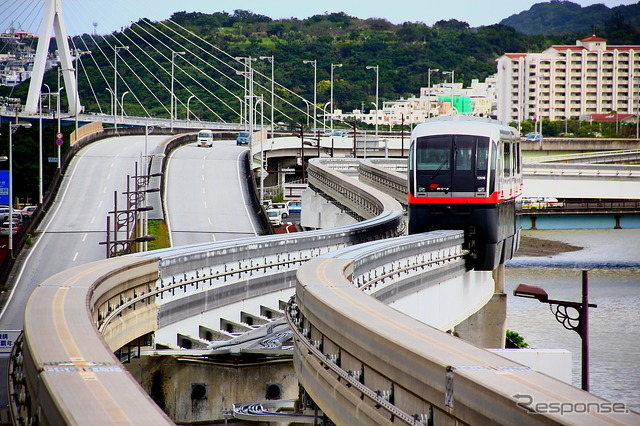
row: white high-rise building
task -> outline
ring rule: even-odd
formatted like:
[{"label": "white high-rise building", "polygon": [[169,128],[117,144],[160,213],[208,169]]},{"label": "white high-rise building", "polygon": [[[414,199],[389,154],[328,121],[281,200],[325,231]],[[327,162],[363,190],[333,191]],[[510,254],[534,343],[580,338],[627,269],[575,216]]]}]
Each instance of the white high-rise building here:
[{"label": "white high-rise building", "polygon": [[598,113],[638,114],[640,99],[639,89],[640,81],[640,46],[607,45],[607,41],[595,35],[576,42],[576,46],[566,45],[553,46],[540,53],[509,53],[498,58],[497,87],[497,115],[499,120],[506,122],[517,122],[535,118],[540,119],[546,118],[551,120],[578,119]]}]

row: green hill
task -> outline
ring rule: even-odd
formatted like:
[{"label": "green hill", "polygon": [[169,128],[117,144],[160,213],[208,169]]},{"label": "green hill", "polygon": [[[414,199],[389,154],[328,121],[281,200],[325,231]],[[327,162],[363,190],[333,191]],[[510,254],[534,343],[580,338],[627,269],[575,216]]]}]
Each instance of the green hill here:
[{"label": "green hill", "polygon": [[546,3],[537,3],[527,10],[503,19],[500,23],[514,28],[519,32],[526,35],[547,35],[572,33],[581,34],[587,33],[596,34],[605,38],[616,38],[616,44],[640,44],[639,30],[640,26],[640,2],[634,5],[623,5],[610,8],[603,4],[596,4],[584,7],[578,4],[568,1],[552,0]]}]

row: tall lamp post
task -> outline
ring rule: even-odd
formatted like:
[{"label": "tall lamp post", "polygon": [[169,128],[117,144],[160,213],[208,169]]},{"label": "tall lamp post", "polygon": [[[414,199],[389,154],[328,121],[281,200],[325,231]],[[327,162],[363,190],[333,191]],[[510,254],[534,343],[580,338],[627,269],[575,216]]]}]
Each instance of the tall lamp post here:
[{"label": "tall lamp post", "polygon": [[190,123],[190,101],[196,97],[195,95],[191,95],[188,99],[186,104],[186,108],[187,112],[186,113],[186,117],[187,123]]},{"label": "tall lamp post", "polygon": [[[57,133],[60,134],[61,132],[61,120],[60,116],[61,112],[60,109],[60,100],[61,92],[65,88],[60,86],[56,94],[57,104],[56,110],[57,116]],[[62,146],[58,145],[58,169],[62,168],[61,167],[61,147]]]},{"label": "tall lamp post", "polygon": [[42,131],[43,127],[42,106],[42,99],[43,95],[41,88],[39,95],[39,157],[39,172],[38,183],[39,191],[38,204],[41,205],[43,201],[43,135]]},{"label": "tall lamp post", "polygon": [[14,124],[9,124],[10,128],[9,135],[9,192],[9,229],[8,244],[11,258],[13,258],[13,190],[13,172],[12,149],[12,135],[19,127],[31,128],[31,123],[21,123],[17,122]]},{"label": "tall lamp post", "polygon": [[538,286],[525,284],[519,284],[513,291],[514,296],[536,299],[543,303],[548,303],[558,322],[560,322],[566,329],[576,331],[581,338],[582,344],[582,389],[589,392],[589,334],[588,317],[589,307],[597,308],[597,305],[588,303],[588,275],[586,270],[582,270],[582,302],[574,302],[548,299],[548,295],[544,289]]},{"label": "tall lamp post", "polygon": [[274,86],[274,73],[275,67],[274,69],[275,59],[273,55],[271,56],[260,56],[259,59],[262,60],[266,60],[270,61],[271,65],[271,106],[270,104],[271,112],[271,137],[273,140],[274,136],[275,125],[274,120],[275,99]]},{"label": "tall lamp post", "polygon": [[170,109],[171,107],[170,120],[170,126],[171,132],[173,132],[174,122],[175,108],[174,103],[175,105],[174,88],[174,78],[175,56],[178,55],[184,55],[187,53],[183,51],[172,51],[171,54],[171,95],[170,93],[171,99],[171,104]]},{"label": "tall lamp post", "polygon": [[76,50],[76,59],[77,63],[75,69],[75,98],[74,102],[75,118],[75,134],[76,140],[78,139],[79,117],[80,110],[83,109],[79,103],[79,86],[78,77],[79,71],[80,59],[83,54],[87,54],[91,55],[93,53],[90,51],[84,51]]},{"label": "tall lamp post", "polygon": [[[260,159],[261,163],[260,170],[260,204],[264,206],[264,178],[266,173],[264,163],[264,148],[263,144],[264,128],[263,124],[264,114],[264,99],[262,93],[256,102],[260,102],[261,110],[260,140]],[[253,100],[250,101],[253,102]]]},{"label": "tall lamp post", "polygon": [[638,81],[636,95],[637,102],[636,113],[636,139],[640,139],[640,77],[636,76],[635,78],[634,76],[634,81]]},{"label": "tall lamp post", "polygon": [[314,126],[314,138],[316,138],[317,127],[317,114],[316,110],[317,106],[317,61],[315,60],[304,60],[303,63],[306,64],[312,64],[312,65],[314,69],[314,97],[313,106]]},{"label": "tall lamp post", "polygon": [[366,69],[371,70],[375,70],[376,74],[376,99],[375,103],[376,107],[375,128],[375,136],[377,141],[378,139],[378,109],[379,101],[378,103],[379,81],[379,67],[380,66],[377,65],[373,66],[367,66]]},{"label": "tall lamp post", "polygon": [[121,96],[121,120],[124,126],[124,116],[125,114],[124,105],[123,103],[125,95],[129,93],[129,91],[125,91]]},{"label": "tall lamp post", "polygon": [[431,74],[437,72],[441,71],[440,70],[436,68],[437,69],[428,69],[428,96],[427,96],[429,104],[428,109],[428,113],[427,115],[429,119],[431,116],[431,104],[432,106],[431,99]]},{"label": "tall lamp post", "polygon": [[333,100],[334,94],[334,68],[341,67],[344,65],[340,63],[341,64],[331,64],[330,83],[330,97],[331,110],[330,126],[332,136],[333,134],[333,129],[334,109],[334,104]]},{"label": "tall lamp post", "polygon": [[454,105],[454,86],[453,88],[454,80],[454,72],[453,70],[451,71],[443,71],[442,73],[443,75],[450,74],[451,76],[451,114],[452,116],[455,108]]},{"label": "tall lamp post", "polygon": [[114,108],[113,112],[114,116],[114,125],[115,133],[117,133],[117,78],[118,74],[117,73],[117,66],[118,50],[129,50],[129,46],[115,46],[114,49],[114,88],[113,93],[114,101],[113,99],[114,104]]}]

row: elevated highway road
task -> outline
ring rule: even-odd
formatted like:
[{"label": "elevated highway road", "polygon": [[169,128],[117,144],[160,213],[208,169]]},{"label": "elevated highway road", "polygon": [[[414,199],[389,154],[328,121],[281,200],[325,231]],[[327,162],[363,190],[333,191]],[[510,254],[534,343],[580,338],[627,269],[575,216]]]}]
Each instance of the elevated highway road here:
[{"label": "elevated highway road", "polygon": [[235,141],[224,140],[215,142],[212,148],[197,147],[194,142],[178,148],[172,152],[167,162],[165,185],[165,211],[171,237],[172,246],[179,246],[260,235],[266,232],[266,221],[259,222],[260,207],[248,196],[254,192],[248,187],[252,182],[247,160],[248,150],[244,147],[236,146]]},{"label": "elevated highway road", "polygon": [[[27,307],[24,341],[16,346],[11,372],[11,383],[15,397],[12,401],[15,415],[31,421],[81,423],[88,421],[110,424],[114,418],[91,415],[109,410],[115,400],[119,419],[140,424],[160,424],[168,421],[156,408],[148,407],[150,399],[133,395],[141,390],[112,355],[122,345],[156,330],[161,307],[155,300],[173,290],[203,292],[206,285],[216,287],[215,283],[234,275],[241,283],[239,290],[224,294],[241,301],[250,292],[260,291],[260,286],[247,279],[251,270],[269,270],[287,264],[298,265],[304,261],[298,254],[292,256],[287,237],[279,236],[230,243],[218,242],[141,254],[87,265],[50,277],[34,293]],[[368,220],[357,225],[295,236],[296,247],[311,249],[312,257],[323,255],[330,250],[398,234],[401,228],[401,207],[389,197],[319,164],[310,170],[313,185],[343,193],[343,203]],[[488,383],[513,370],[496,368],[493,361],[470,365],[473,372],[466,373],[466,361],[454,364],[458,374],[437,362],[433,364],[437,391],[426,398],[436,413],[459,419],[485,418],[469,416],[469,410],[486,410],[493,405],[482,403],[473,407],[468,401],[483,387],[477,383]],[[396,398],[409,388],[404,379],[413,380],[413,376],[393,377],[397,384],[376,377],[388,376],[383,367],[377,366],[369,370],[374,382],[365,384],[374,392],[374,405]],[[540,416],[533,417],[520,408],[514,394],[505,396],[495,392],[492,384],[486,384],[489,401],[511,407],[501,418],[499,413],[491,417],[498,423],[509,423],[512,415],[522,420],[536,421]],[[365,319],[378,308],[367,298],[349,296],[357,304],[344,304],[341,308]],[[567,387],[553,393],[535,393],[535,399],[544,402],[571,401],[581,397],[580,391]],[[314,328],[331,340],[338,327],[329,330],[310,319],[311,328],[303,327],[299,330],[312,348],[321,349],[318,339],[308,335]],[[343,291],[344,281],[338,277],[346,272],[350,280],[354,271],[345,258],[341,258],[336,270],[323,269],[339,283],[332,291]],[[430,415],[429,406],[412,403],[409,416],[416,414],[415,424],[427,423]],[[305,319],[321,304],[335,303],[315,295],[316,305],[298,300],[297,305]],[[323,375],[327,365],[309,360],[309,368],[299,372],[304,377]],[[447,403],[446,385],[448,381],[469,390]],[[355,398],[322,403],[328,413],[337,402],[335,410],[346,412]],[[533,379],[535,388],[555,388],[555,381],[535,384],[536,375],[528,371],[515,381],[521,382]],[[393,335],[393,327],[366,321],[380,335]],[[394,352],[391,342],[368,352],[372,354]],[[78,389],[84,389],[81,408],[72,401]],[[371,342],[379,339],[366,331],[361,338]],[[607,416],[589,416],[588,420],[607,422]],[[312,314],[330,323],[335,317],[325,315]],[[212,260],[225,263],[222,268],[211,268]],[[635,415],[626,413],[620,421],[635,420]],[[451,409],[457,400],[462,413],[454,413]],[[320,356],[332,361],[335,352],[331,351]],[[384,256],[372,256],[376,268]],[[153,413],[146,419],[138,417],[140,411]],[[85,342],[97,342],[102,338],[104,343],[84,347]],[[137,404],[116,403],[123,398],[132,400]],[[327,286],[325,282],[316,284],[321,293]],[[436,334],[429,339],[449,339]],[[391,418],[384,414],[376,419]],[[314,285],[304,287],[307,293]]]}]

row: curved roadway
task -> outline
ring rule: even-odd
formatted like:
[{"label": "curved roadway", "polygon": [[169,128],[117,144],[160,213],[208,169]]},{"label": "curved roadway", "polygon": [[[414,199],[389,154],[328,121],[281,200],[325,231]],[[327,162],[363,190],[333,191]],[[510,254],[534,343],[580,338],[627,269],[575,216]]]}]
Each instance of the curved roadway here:
[{"label": "curved roadway", "polygon": [[261,230],[246,200],[249,189],[247,177],[242,173],[245,169],[240,162],[248,148],[236,146],[235,141],[215,141],[212,148],[199,147],[192,143],[174,150],[169,160],[166,171],[165,209],[173,246],[178,246],[259,235]]},{"label": "curved roadway", "polygon": [[[135,174],[134,168],[144,150],[145,136],[129,136],[100,140],[85,147],[72,160],[65,174],[56,198],[39,227],[32,247],[21,252],[17,260],[12,278],[12,292],[0,315],[0,330],[22,330],[24,321],[24,308],[33,290],[50,276],[74,266],[106,258],[106,247],[98,243],[106,240],[106,218],[109,211],[113,211],[114,191],[118,191],[119,208],[125,204],[126,176]],[[0,408],[7,408],[6,383],[6,363],[9,358],[0,358]],[[168,136],[149,136],[147,152],[151,152]]]}]

